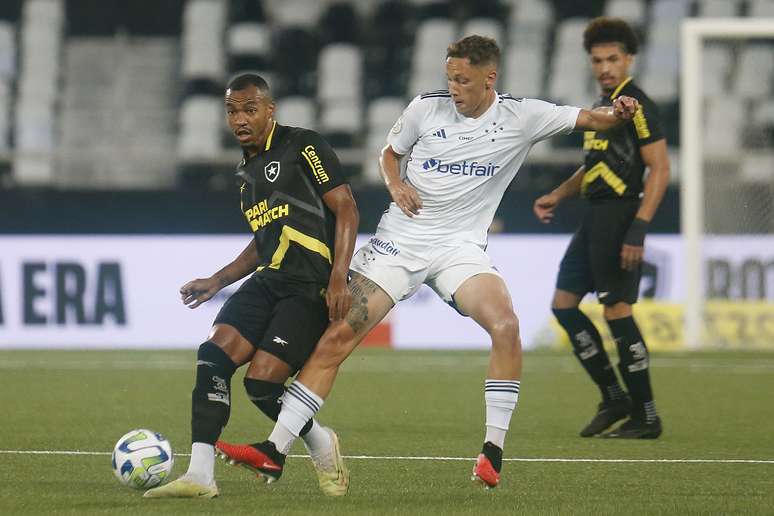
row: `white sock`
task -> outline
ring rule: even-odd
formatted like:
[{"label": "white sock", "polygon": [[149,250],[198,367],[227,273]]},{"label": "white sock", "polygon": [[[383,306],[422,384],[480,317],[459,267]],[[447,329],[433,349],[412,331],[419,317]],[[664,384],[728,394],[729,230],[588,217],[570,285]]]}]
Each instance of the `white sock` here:
[{"label": "white sock", "polygon": [[486,431],[485,442],[490,442],[503,450],[506,432],[507,432],[512,414],[517,404],[518,400],[520,384],[520,380],[496,380],[486,379],[485,384],[486,422]]},{"label": "white sock", "polygon": [[211,485],[214,481],[215,446],[206,443],[194,442],[191,448],[191,457],[188,469],[185,475],[191,481],[205,485]]},{"label": "white sock", "polygon": [[274,443],[278,451],[286,455],[303,427],[320,409],[324,400],[296,380],[289,385],[283,397],[282,408],[275,426],[269,437],[270,441]]},{"label": "white sock", "polygon": [[312,421],[312,427],[308,433],[302,437],[306,448],[310,454],[315,457],[325,453],[330,449],[331,443],[330,434],[315,420]]}]

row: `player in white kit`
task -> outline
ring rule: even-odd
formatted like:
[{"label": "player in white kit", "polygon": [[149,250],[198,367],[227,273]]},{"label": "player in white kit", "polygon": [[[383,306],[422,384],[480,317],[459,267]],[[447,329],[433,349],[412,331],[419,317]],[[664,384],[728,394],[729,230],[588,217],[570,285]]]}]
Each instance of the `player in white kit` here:
[{"label": "player in white kit", "polygon": [[[518,321],[506,285],[486,254],[487,232],[502,196],[536,142],[576,130],[605,130],[631,119],[638,105],[634,98],[618,97],[613,106],[592,111],[530,99],[518,99],[494,90],[500,52],[494,39],[471,35],[448,47],[446,65],[448,89],[416,96],[392,128],[380,157],[381,172],[394,202],[383,216],[376,232],[367,245],[356,252],[351,264],[352,306],[345,321],[333,322],[285,395],[279,419],[267,442],[247,445],[256,455],[251,467],[273,481],[280,477],[285,457],[302,427],[320,408],[331,389],[339,366],[372,328],[385,317],[394,304],[413,295],[424,282],[444,300],[485,329],[493,339],[485,385],[486,419],[485,443],[473,469],[473,479],[493,488],[498,484],[505,436],[518,399],[522,361]],[[409,155],[405,177],[400,176],[400,160]]]}]

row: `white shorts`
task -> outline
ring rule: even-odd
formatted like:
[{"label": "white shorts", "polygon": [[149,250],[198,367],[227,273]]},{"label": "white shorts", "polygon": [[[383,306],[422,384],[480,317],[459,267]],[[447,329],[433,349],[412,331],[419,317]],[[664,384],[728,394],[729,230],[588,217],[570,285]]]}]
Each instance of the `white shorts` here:
[{"label": "white shorts", "polygon": [[378,233],[356,252],[351,262],[350,269],[363,275],[381,287],[396,303],[412,296],[424,283],[434,290],[443,300],[457,309],[452,296],[464,281],[477,274],[488,273],[500,276],[499,272],[492,266],[490,258],[482,248],[472,243],[462,243],[446,246],[433,246],[426,243],[406,242],[390,238],[383,234]]}]

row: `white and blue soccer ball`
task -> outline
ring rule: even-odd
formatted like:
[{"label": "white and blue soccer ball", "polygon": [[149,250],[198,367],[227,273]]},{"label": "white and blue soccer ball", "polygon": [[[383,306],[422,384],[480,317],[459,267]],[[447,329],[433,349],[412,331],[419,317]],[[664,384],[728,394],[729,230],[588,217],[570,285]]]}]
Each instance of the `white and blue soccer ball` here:
[{"label": "white and blue soccer ball", "polygon": [[115,475],[121,483],[135,489],[145,490],[162,484],[169,476],[173,466],[174,458],[170,442],[159,433],[146,429],[135,429],[122,436],[115,445],[112,455],[112,466]]}]

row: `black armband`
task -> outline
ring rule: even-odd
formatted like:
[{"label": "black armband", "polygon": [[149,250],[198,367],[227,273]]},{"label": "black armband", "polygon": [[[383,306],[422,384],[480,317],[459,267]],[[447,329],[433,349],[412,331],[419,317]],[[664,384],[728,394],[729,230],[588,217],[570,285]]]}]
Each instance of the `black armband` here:
[{"label": "black armband", "polygon": [[643,219],[635,218],[624,237],[624,244],[632,246],[642,247],[643,246],[649,223]]}]

